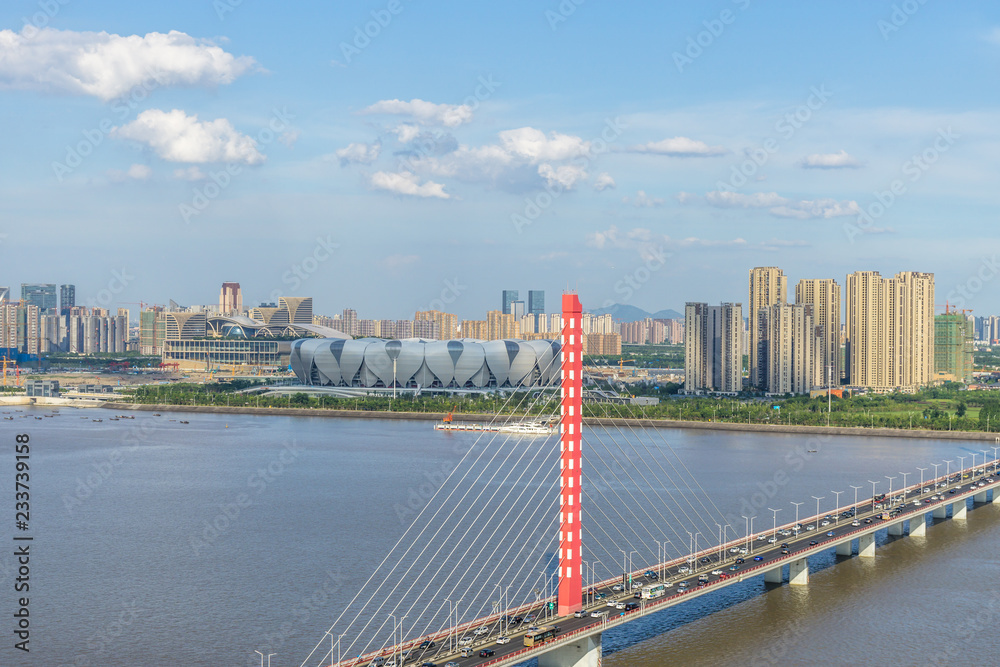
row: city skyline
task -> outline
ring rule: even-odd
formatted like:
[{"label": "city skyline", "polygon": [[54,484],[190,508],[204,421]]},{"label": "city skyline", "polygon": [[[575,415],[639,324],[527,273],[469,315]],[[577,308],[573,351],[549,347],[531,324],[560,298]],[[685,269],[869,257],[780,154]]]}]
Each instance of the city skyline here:
[{"label": "city skyline", "polygon": [[[214,5],[182,1],[159,13],[115,0],[99,7],[57,3],[49,14],[35,2],[17,2],[0,9],[4,41],[0,88],[20,132],[6,138],[11,160],[3,165],[5,226],[0,249],[9,277],[74,285],[81,305],[115,284],[121,301],[208,302],[202,287],[245,274],[248,261],[259,265],[246,302],[275,301],[273,295],[314,293],[318,313],[363,306],[390,318],[425,309],[446,293],[458,314],[479,313],[499,289],[483,258],[518,268],[517,284],[557,293],[574,287],[588,309],[616,302],[647,309],[743,300],[732,287],[750,266],[781,265],[789,276],[838,279],[856,270],[933,270],[940,297],[981,314],[1000,311],[992,218],[997,167],[991,157],[1000,138],[995,89],[965,83],[989,79],[1000,57],[1000,8],[982,1],[953,6],[917,3],[909,14],[880,6],[726,3],[717,8],[683,4],[615,6],[511,2],[499,7],[462,6],[445,13],[407,4],[347,7],[308,3],[295,12],[222,0]],[[138,67],[131,74],[109,66],[105,54],[121,48]],[[72,55],[77,45],[92,47],[96,57],[86,63]],[[589,47],[602,42],[622,45],[611,53]],[[441,47],[430,52],[419,47],[430,39]],[[146,262],[151,252],[174,261]],[[534,64],[569,62],[558,70]]]}]

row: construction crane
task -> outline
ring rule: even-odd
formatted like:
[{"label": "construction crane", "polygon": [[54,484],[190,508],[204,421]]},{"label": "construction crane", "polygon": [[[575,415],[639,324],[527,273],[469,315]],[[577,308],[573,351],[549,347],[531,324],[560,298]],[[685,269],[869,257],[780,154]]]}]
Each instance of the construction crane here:
[{"label": "construction crane", "polygon": [[3,369],[3,387],[7,387],[7,380],[8,364],[12,364],[14,370],[15,370],[17,378],[17,384],[19,387],[19,368],[14,360],[6,356],[2,357]]}]

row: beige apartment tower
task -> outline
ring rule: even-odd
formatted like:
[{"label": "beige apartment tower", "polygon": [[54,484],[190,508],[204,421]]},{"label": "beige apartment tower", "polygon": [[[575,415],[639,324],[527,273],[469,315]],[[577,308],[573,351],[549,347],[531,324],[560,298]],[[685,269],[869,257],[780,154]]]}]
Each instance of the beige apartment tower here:
[{"label": "beige apartment tower", "polygon": [[710,306],[706,303],[689,302],[685,306],[685,382],[684,389],[686,393],[709,392],[736,393],[742,390],[742,340],[743,326],[742,303],[724,303],[719,306]]},{"label": "beige apartment tower", "polygon": [[767,385],[767,370],[769,365],[766,359],[767,346],[765,332],[761,327],[761,310],[776,304],[785,304],[787,300],[787,278],[778,267],[756,267],[749,271],[749,292],[748,309],[749,325],[748,329],[749,341],[748,348],[750,385],[764,389]]},{"label": "beige apartment tower", "polygon": [[839,385],[842,376],[841,341],[841,288],[834,279],[803,279],[798,282],[795,289],[795,304],[800,305],[811,305],[813,309],[813,320],[819,336],[816,358],[816,370],[814,381],[817,386]]},{"label": "beige apartment tower", "polygon": [[902,272],[890,279],[881,277],[877,272],[863,271],[847,275],[846,292],[846,337],[847,377],[850,385],[886,391],[897,388],[912,390],[931,383],[934,375],[934,275],[929,273]]},{"label": "beige apartment tower", "polygon": [[814,323],[813,306],[808,304],[776,304],[760,313],[761,329],[766,332],[766,359],[768,364],[766,390],[767,394],[798,394],[807,393],[815,387],[816,357],[818,336]]}]

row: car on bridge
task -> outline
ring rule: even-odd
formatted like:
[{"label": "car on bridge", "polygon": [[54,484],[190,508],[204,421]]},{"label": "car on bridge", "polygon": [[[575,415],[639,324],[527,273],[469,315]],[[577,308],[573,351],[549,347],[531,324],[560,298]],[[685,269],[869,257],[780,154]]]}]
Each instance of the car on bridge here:
[{"label": "car on bridge", "polygon": [[459,646],[469,646],[474,642],[473,637],[469,636],[466,636],[461,638],[458,642]]},{"label": "car on bridge", "polygon": [[501,636],[496,638],[496,644],[506,644],[510,642],[511,638],[507,636]]},{"label": "car on bridge", "polygon": [[758,562],[763,561],[763,557],[759,555],[753,557],[753,560]]},{"label": "car on bridge", "polygon": [[479,658],[483,658],[495,656],[496,651],[492,649],[484,649],[479,652]]}]

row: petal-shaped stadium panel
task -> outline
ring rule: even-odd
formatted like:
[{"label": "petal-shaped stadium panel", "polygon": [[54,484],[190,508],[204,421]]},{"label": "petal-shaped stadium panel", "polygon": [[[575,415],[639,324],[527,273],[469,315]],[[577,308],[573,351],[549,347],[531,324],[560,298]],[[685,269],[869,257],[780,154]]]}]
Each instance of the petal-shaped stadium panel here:
[{"label": "petal-shaped stadium panel", "polygon": [[400,353],[397,359],[396,376],[398,386],[415,386],[414,376],[423,364],[425,340],[421,339],[405,339],[398,341],[387,341],[387,347],[390,343],[397,342],[401,343]]},{"label": "petal-shaped stadium panel", "polygon": [[514,349],[514,356],[511,362],[509,382],[512,386],[525,385],[531,386],[533,378],[533,371],[536,366],[536,359],[533,348],[532,348],[522,341],[507,341],[509,354],[512,348]]},{"label": "petal-shaped stadium panel", "polygon": [[424,354],[425,364],[440,385],[440,386],[447,387],[451,385],[454,379],[455,364],[449,350],[449,345],[451,341],[432,341],[426,344]]},{"label": "petal-shaped stadium panel", "polygon": [[[366,346],[364,357],[363,378],[362,382],[364,386],[376,386],[391,387],[394,380],[393,365],[393,360],[388,353],[387,347],[390,343],[394,343],[398,341],[387,341],[381,343],[377,342]],[[393,351],[398,353],[398,349]]]},{"label": "petal-shaped stadium panel", "polygon": [[343,384],[343,380],[340,363],[342,357],[344,345],[348,341],[344,339],[321,339],[325,344],[320,346],[315,353],[314,362],[320,374],[324,376],[330,386],[339,386]]},{"label": "petal-shaped stadium panel", "polygon": [[[508,349],[506,340],[485,341],[483,344],[487,365],[492,376],[496,378],[497,387],[507,386],[510,370],[510,363],[513,356]],[[516,355],[516,346],[514,351]]]},{"label": "petal-shaped stadium panel", "polygon": [[476,387],[484,386],[484,376],[488,381],[489,375],[485,365],[485,351],[481,342],[472,340],[455,340],[448,341],[449,351],[460,345],[462,350],[455,363],[455,382],[458,387],[463,388],[469,385]]},{"label": "petal-shaped stadium panel", "polygon": [[340,361],[342,380],[345,386],[367,386],[363,382],[371,379],[371,375],[361,373],[364,360],[364,353],[369,344],[382,343],[381,339],[369,338],[360,339],[345,341]]},{"label": "petal-shaped stadium panel", "polygon": [[554,376],[558,380],[558,372],[561,367],[559,353],[559,345],[557,341],[536,340],[524,342],[533,350],[536,361],[537,377],[536,385],[546,386],[551,384]]},{"label": "petal-shaped stadium panel", "polygon": [[295,341],[291,344],[289,364],[298,378],[307,378],[309,373],[305,370],[309,367],[303,360],[302,355],[302,347],[309,342],[309,339],[300,339]]},{"label": "petal-shaped stadium panel", "polygon": [[415,384],[421,387],[429,387],[434,386],[436,378],[433,373],[428,367],[425,360],[414,375],[414,380]]}]

